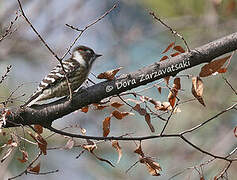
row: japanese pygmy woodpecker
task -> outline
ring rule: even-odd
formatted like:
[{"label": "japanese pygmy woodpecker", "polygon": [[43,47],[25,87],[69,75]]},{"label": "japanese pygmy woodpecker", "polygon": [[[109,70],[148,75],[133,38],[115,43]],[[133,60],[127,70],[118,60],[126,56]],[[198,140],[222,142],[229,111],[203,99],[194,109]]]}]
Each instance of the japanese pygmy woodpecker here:
[{"label": "japanese pygmy woodpecker", "polygon": [[[71,90],[73,91],[79,88],[88,77],[89,74],[91,69],[92,65],[96,59],[103,55],[97,54],[90,48],[85,46],[78,46],[73,50],[71,58],[68,59],[62,62],[67,77],[69,81]],[[33,94],[31,97],[23,106],[28,106],[28,107],[34,104],[39,101],[50,99],[56,97],[60,97],[69,95],[69,89],[65,74],[61,66],[61,64],[58,64],[40,83],[37,89]]]}]

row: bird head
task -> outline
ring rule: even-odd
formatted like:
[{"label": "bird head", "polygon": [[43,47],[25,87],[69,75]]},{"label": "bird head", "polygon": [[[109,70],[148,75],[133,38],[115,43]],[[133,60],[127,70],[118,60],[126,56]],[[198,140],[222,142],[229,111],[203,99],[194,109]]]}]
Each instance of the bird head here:
[{"label": "bird head", "polygon": [[79,46],[74,49],[72,54],[72,58],[76,60],[82,65],[84,65],[88,67],[91,67],[93,63],[98,57],[103,56],[100,54],[96,54],[91,48],[84,46],[80,45],[82,46]]}]

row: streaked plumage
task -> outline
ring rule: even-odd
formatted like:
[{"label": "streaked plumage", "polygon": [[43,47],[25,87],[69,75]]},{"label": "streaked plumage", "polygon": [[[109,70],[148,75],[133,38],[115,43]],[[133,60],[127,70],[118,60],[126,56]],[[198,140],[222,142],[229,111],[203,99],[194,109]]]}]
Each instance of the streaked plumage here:
[{"label": "streaked plumage", "polygon": [[[96,58],[97,58],[102,55],[95,54],[93,50],[92,49],[85,46],[79,46],[73,50],[72,57],[62,62],[65,71],[69,80],[72,92],[73,91],[77,89],[78,89],[87,78],[90,71],[93,63]],[[30,106],[34,104],[39,101],[50,99],[55,97],[59,97],[66,96],[69,94],[69,90],[67,82],[62,68],[60,64],[59,64],[54,68],[53,68],[49,74],[41,81],[37,89],[33,94],[31,97],[23,106]]]}]

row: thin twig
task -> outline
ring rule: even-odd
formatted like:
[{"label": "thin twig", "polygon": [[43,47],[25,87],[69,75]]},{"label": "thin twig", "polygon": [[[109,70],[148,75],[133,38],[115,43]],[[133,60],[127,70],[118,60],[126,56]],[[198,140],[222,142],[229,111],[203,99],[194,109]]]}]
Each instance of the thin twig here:
[{"label": "thin twig", "polygon": [[4,75],[2,75],[0,82],[0,84],[5,80],[12,67],[12,65],[8,65],[7,68],[7,69]]},{"label": "thin twig", "polygon": [[33,159],[29,165],[28,165],[26,169],[19,174],[13,177],[7,179],[10,180],[15,179],[23,175],[28,173],[28,168],[30,168],[39,158],[42,154],[42,151],[40,151],[37,156],[36,156],[34,160]]},{"label": "thin twig", "polygon": [[[136,92],[136,93],[140,93],[148,90],[155,87],[159,87],[157,86],[162,83],[163,81],[164,83],[164,79],[160,79],[160,81],[159,79],[157,83],[147,87],[141,90],[137,91]],[[168,88],[166,86],[164,87],[160,86],[160,87],[164,88]]]},{"label": "thin twig", "polygon": [[[127,93],[122,93],[119,95],[117,95],[122,101],[130,107],[133,108],[133,106],[126,102],[121,96],[130,95],[130,94],[138,96],[143,96],[135,92],[130,92],[132,93],[129,92]],[[154,115],[163,121],[165,121],[166,123],[167,120],[159,115],[159,114],[151,110],[151,108],[147,105],[146,104],[146,108],[148,108],[148,109],[152,114],[153,115]]]},{"label": "thin twig", "polygon": [[[51,138],[53,136],[57,134],[58,133],[53,132],[55,133],[53,133],[49,135],[44,138],[45,139]],[[71,127],[65,127],[59,130],[61,130],[62,131],[67,129]]]},{"label": "thin twig", "polygon": [[216,158],[212,158],[204,162],[199,165],[200,167],[201,168],[202,168],[206,165],[210,164],[211,162],[215,162],[213,161],[217,159]]},{"label": "thin twig", "polygon": [[181,101],[177,104],[181,105],[179,104],[184,104],[189,102],[196,101],[196,99],[194,98],[186,100],[183,101]]},{"label": "thin twig", "polygon": [[36,34],[38,37],[47,48],[54,56],[58,61],[62,61],[61,60],[49,46],[45,41],[34,27],[25,14],[22,7],[20,0],[17,0],[21,11],[22,15],[25,19],[28,24],[29,24],[32,29]]},{"label": "thin twig", "polygon": [[118,94],[117,96],[118,96],[120,100],[130,107],[133,108],[133,106],[128,103]]},{"label": "thin twig", "polygon": [[27,173],[29,174],[40,175],[46,175],[59,172],[59,170],[57,169],[55,170],[54,170],[46,172],[36,173],[28,171]]},{"label": "thin twig", "polygon": [[169,180],[171,180],[177,176],[178,176],[182,174],[186,171],[192,169],[194,169],[194,167],[189,167],[175,174],[168,179]]},{"label": "thin twig", "polygon": [[175,35],[176,36],[177,36],[182,39],[189,53],[191,51],[186,41],[183,37],[183,36],[178,33],[178,32],[174,30],[160,19],[160,18],[156,16],[154,12],[150,11],[149,13],[152,17],[153,15],[153,18],[157,20],[163,25],[171,31],[171,33]]},{"label": "thin twig", "polygon": [[223,178],[224,174],[226,174],[228,169],[229,169],[232,163],[232,161],[228,163],[228,164],[222,171],[215,179],[217,180],[221,178]]},{"label": "thin twig", "polygon": [[203,166],[208,164],[216,159],[217,158],[211,158],[213,159],[209,159],[209,160],[204,162],[201,164],[196,166],[188,167],[179,172],[175,174],[171,177],[167,180],[169,180],[173,179],[173,178],[182,174],[186,171],[192,169],[196,170],[200,176],[200,174],[198,170],[197,171],[198,167],[200,167],[201,171]]},{"label": "thin twig", "polygon": [[64,67],[62,62],[62,58],[61,60],[54,51],[53,51],[42,37],[34,27],[25,14],[22,7],[20,0],[17,0],[21,11],[23,17],[24,17],[26,21],[30,26],[35,33],[42,42],[46,47],[59,62],[61,66],[64,73],[64,75],[66,79],[69,90],[69,95],[71,101],[72,95],[72,91],[70,85],[69,79],[68,78]]},{"label": "thin twig", "polygon": [[237,95],[237,91],[235,90],[231,84],[227,79],[228,78],[223,77],[223,78],[228,86],[232,89],[235,94],[236,95]]},{"label": "thin twig", "polygon": [[81,30],[71,25],[67,24],[64,24],[68,27],[72,29],[80,32],[77,37],[76,37],[72,43],[69,47],[68,49],[62,57],[61,59],[64,59],[69,52],[70,52],[72,48],[84,32],[89,28],[98,22],[106,16],[114,9],[117,7],[117,4],[114,4],[112,7],[112,8],[107,11],[101,16],[93,22],[88,25],[82,29]]},{"label": "thin twig", "polygon": [[19,12],[16,12],[16,16],[10,23],[10,24],[7,28],[3,34],[2,36],[1,34],[0,41],[0,42],[6,38],[8,36],[12,34],[12,31],[11,30],[14,24],[17,20],[19,16],[18,13]]},{"label": "thin twig", "polygon": [[107,137],[91,136],[87,136],[83,135],[70,133],[56,129],[50,126],[46,127],[44,128],[46,128],[53,132],[70,137],[80,138],[83,139],[100,140],[116,140],[131,141],[135,140],[140,141],[148,139],[151,139],[165,137],[178,137],[181,135],[177,134],[173,134],[165,135],[163,134],[162,136],[158,135],[149,136],[135,137],[120,137],[122,136],[114,137],[115,136]]},{"label": "thin twig", "polygon": [[150,111],[150,113],[160,119],[165,122],[168,120],[162,117],[161,116],[161,115],[155,112],[146,104],[146,108]]},{"label": "thin twig", "polygon": [[215,158],[225,160],[231,162],[236,160],[230,159],[228,159],[225,157],[220,156],[216,155],[213,154],[200,148],[194,144],[190,141],[186,139],[182,134],[180,137],[182,140],[183,138],[183,140],[194,148],[203,153]]},{"label": "thin twig", "polygon": [[137,161],[129,167],[126,171],[125,173],[127,174],[139,161]]},{"label": "thin twig", "polygon": [[67,24],[64,25],[72,29],[80,32],[84,30],[81,30],[71,25]]},{"label": "thin twig", "polygon": [[[7,99],[3,102],[2,102],[4,106],[5,107],[6,107],[8,103],[12,101],[12,96],[13,96],[16,91],[17,93],[17,89],[18,91],[20,87],[21,88],[23,85],[24,84],[19,84],[21,85],[18,85],[16,89],[11,92]],[[22,95],[17,98],[24,96],[25,94]]]},{"label": "thin twig", "polygon": [[231,151],[226,157],[227,159],[229,157],[237,151],[237,147]]},{"label": "thin twig", "polygon": [[197,129],[198,129],[203,126],[207,123],[213,120],[219,116],[225,113],[226,112],[227,112],[232,109],[234,109],[237,105],[237,103],[234,104],[228,108],[220,112],[214,116],[210,118],[202,123],[190,129],[184,131],[179,134],[183,135],[189,133]]},{"label": "thin twig", "polygon": [[[174,111],[177,107],[178,105],[179,100],[180,102],[179,98],[176,97],[178,96],[174,97],[177,99],[177,103],[175,105],[172,109],[172,110],[168,118],[167,117],[167,121],[166,121],[164,126],[160,134],[162,135],[164,132],[170,120],[171,116],[172,116]],[[172,91],[171,90],[171,92],[172,92]]]},{"label": "thin twig", "polygon": [[86,150],[84,148],[76,157],[77,160]]},{"label": "thin twig", "polygon": [[51,127],[44,127],[56,133],[70,137],[85,139],[94,140],[115,140],[128,141],[132,141],[136,140],[137,141],[141,141],[149,139],[152,139],[168,137],[176,137],[180,138],[185,142],[194,148],[203,153],[215,158],[225,160],[229,162],[233,161],[237,161],[237,159],[228,159],[228,158],[216,155],[213,154],[200,148],[188,140],[181,134],[165,134],[149,136],[133,137],[123,137],[119,136],[115,137],[115,136],[106,137],[92,136],[88,136],[77,134],[70,133],[58,130],[50,126]]},{"label": "thin twig", "polygon": [[38,143],[33,142],[29,140],[18,135],[17,134],[18,139],[19,137],[20,139],[25,141],[29,143],[34,145],[38,145]]}]

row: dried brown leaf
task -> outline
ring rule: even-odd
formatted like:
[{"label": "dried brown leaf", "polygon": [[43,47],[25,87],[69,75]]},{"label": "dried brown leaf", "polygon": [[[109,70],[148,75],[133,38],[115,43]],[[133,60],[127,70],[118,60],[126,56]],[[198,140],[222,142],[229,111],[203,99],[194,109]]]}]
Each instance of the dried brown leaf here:
[{"label": "dried brown leaf", "polygon": [[160,62],[165,60],[168,59],[168,56],[163,56],[160,60]]},{"label": "dried brown leaf", "polygon": [[10,145],[13,143],[13,138],[11,137],[7,142],[7,143],[5,144]]},{"label": "dried brown leaf", "polygon": [[28,153],[26,151],[22,150],[21,149],[22,154],[22,158],[17,158],[17,160],[18,160],[22,163],[24,163],[28,161]]},{"label": "dried brown leaf", "polygon": [[106,137],[107,137],[110,132],[110,123],[111,117],[106,117],[103,121],[103,136]]},{"label": "dried brown leaf", "polygon": [[115,118],[120,120],[123,119],[123,116],[121,112],[117,110],[114,110],[112,113],[112,114]]},{"label": "dried brown leaf", "polygon": [[171,107],[170,102],[162,102],[160,106],[155,106],[156,109],[162,111],[172,110],[172,105]]},{"label": "dried brown leaf", "polygon": [[146,109],[142,108],[141,108],[139,112],[140,115],[145,116],[147,113]]},{"label": "dried brown leaf", "polygon": [[156,105],[160,104],[160,102],[155,100],[151,98],[149,98],[148,101],[149,102],[156,106]]},{"label": "dried brown leaf", "polygon": [[119,68],[108,71],[102,73],[97,76],[98,79],[102,79],[113,80],[118,71],[119,71],[123,68],[121,67],[119,67]]},{"label": "dried brown leaf", "polygon": [[31,134],[33,133],[29,131],[26,132],[37,142],[37,139],[36,139],[35,135]]},{"label": "dried brown leaf", "polygon": [[82,148],[86,150],[91,153],[95,150],[94,149],[98,148],[97,147],[95,143],[93,141],[92,143],[94,144],[86,144],[82,145]]},{"label": "dried brown leaf", "polygon": [[161,94],[162,89],[159,85],[159,87],[157,87],[159,93]]},{"label": "dried brown leaf", "polygon": [[139,104],[137,104],[133,107],[133,111],[134,110],[140,114],[140,115],[144,116],[148,113],[147,112],[144,108],[141,108]]},{"label": "dried brown leaf", "polygon": [[174,47],[174,42],[173,42],[168,45],[168,47],[161,53],[166,53],[173,45]]},{"label": "dried brown leaf", "polygon": [[89,109],[89,108],[90,107],[86,106],[82,108],[81,107],[81,111],[85,113],[87,113]]},{"label": "dried brown leaf", "polygon": [[40,170],[40,162],[34,167],[30,167],[29,166],[28,171],[33,172],[37,174],[39,174]]},{"label": "dried brown leaf", "polygon": [[152,176],[160,176],[160,171],[162,170],[159,164],[153,160],[149,157],[143,157],[141,158],[140,159],[140,163],[141,163],[145,164],[149,172]]},{"label": "dried brown leaf", "polygon": [[133,110],[137,111],[138,112],[139,112],[141,108],[140,105],[141,104],[136,104],[133,108]]},{"label": "dried brown leaf", "polygon": [[170,76],[168,76],[164,78],[165,81],[168,86],[169,82]]},{"label": "dried brown leaf", "polygon": [[176,78],[175,77],[173,86],[172,88],[170,92],[169,91],[168,100],[169,102],[172,107],[172,109],[175,105],[176,97],[178,93],[178,90],[181,89],[180,78]]},{"label": "dried brown leaf", "polygon": [[193,77],[192,80],[192,93],[197,100],[205,107],[205,105],[204,101],[202,97],[203,93],[203,85],[204,87],[203,82],[199,77]]},{"label": "dried brown leaf", "polygon": [[45,156],[47,154],[46,149],[47,151],[47,143],[45,139],[44,141],[44,138],[39,134],[34,135],[29,131],[28,130],[28,134],[37,142],[38,146]]},{"label": "dried brown leaf", "polygon": [[140,155],[142,157],[144,157],[144,154],[141,147],[141,145],[140,143],[136,150],[134,150],[134,153],[136,153]]},{"label": "dried brown leaf", "polygon": [[236,138],[237,136],[237,125],[234,129],[234,134]]},{"label": "dried brown leaf", "polygon": [[151,119],[149,114],[148,113],[145,115],[145,119],[151,131],[151,132],[155,132],[155,129],[151,122]]},{"label": "dried brown leaf", "polygon": [[173,49],[181,53],[184,53],[186,51],[180,46],[174,46]]},{"label": "dried brown leaf", "polygon": [[119,163],[122,156],[122,149],[119,144],[117,140],[113,140],[112,143],[112,147],[114,147],[118,153],[118,158],[117,163]]},{"label": "dried brown leaf", "polygon": [[173,89],[169,92],[168,99],[168,100],[172,108],[175,106],[176,97],[178,92],[177,90]]},{"label": "dried brown leaf", "polygon": [[94,141],[88,140],[87,139],[88,144],[86,144],[82,145],[82,148],[86,150],[96,157],[98,160],[102,161],[107,163],[113,167],[115,166],[109,161],[98,156],[94,153],[94,150],[97,148],[96,143],[92,142]]},{"label": "dried brown leaf", "polygon": [[223,58],[221,58],[216,60],[209,63],[205,65],[201,68],[201,71],[199,75],[201,77],[205,77],[209,76],[218,71],[231,56],[231,55]]},{"label": "dried brown leaf", "polygon": [[44,155],[47,155],[47,144],[46,140],[40,135],[38,134],[35,136],[37,140],[38,146]]},{"label": "dried brown leaf", "polygon": [[221,68],[216,72],[221,73],[226,73],[227,72],[227,68]]},{"label": "dried brown leaf", "polygon": [[176,52],[172,54],[169,56],[174,57],[180,54],[179,52]]},{"label": "dried brown leaf", "polygon": [[133,113],[127,112],[121,112],[117,110],[115,110],[111,113],[116,119],[120,120],[129,115],[135,115]]},{"label": "dried brown leaf", "polygon": [[34,125],[34,128],[38,134],[42,134],[43,132],[43,127],[40,125]]},{"label": "dried brown leaf", "polygon": [[95,106],[96,108],[96,110],[102,110],[107,107],[109,106],[105,105],[101,105],[99,104]]},{"label": "dried brown leaf", "polygon": [[173,88],[178,90],[182,89],[181,88],[180,78],[175,78],[174,81]]},{"label": "dried brown leaf", "polygon": [[173,87],[169,93],[168,98],[168,100],[172,108],[175,106],[176,97],[178,93],[178,90],[177,89]]},{"label": "dried brown leaf", "polygon": [[118,102],[114,102],[110,104],[112,105],[111,106],[115,108],[119,108],[125,104]]}]

